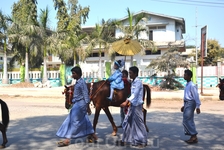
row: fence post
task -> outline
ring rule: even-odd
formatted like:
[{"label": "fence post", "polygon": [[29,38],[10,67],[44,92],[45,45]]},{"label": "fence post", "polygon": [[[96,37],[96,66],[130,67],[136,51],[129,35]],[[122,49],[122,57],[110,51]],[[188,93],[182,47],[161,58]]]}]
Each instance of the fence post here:
[{"label": "fence post", "polygon": [[111,76],[111,62],[105,62],[105,69],[106,69],[105,73],[105,77],[106,79],[109,78],[110,74]]},{"label": "fence post", "polygon": [[65,64],[61,64],[60,67],[60,77],[61,83],[62,85],[66,85],[65,74],[65,66],[66,68]]},{"label": "fence post", "polygon": [[219,78],[221,78],[221,60],[219,58],[217,61],[217,83],[219,83]]}]

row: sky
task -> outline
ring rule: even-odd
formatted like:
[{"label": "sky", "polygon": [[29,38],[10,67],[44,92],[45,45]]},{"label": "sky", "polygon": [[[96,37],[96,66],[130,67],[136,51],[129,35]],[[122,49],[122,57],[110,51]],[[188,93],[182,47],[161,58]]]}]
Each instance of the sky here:
[{"label": "sky", "polygon": [[[224,14],[224,0],[79,0],[79,4],[83,7],[88,6],[90,7],[89,18],[84,26],[93,26],[97,23],[99,23],[102,19],[106,20],[111,19],[119,19],[123,18],[127,16],[127,8],[129,8],[132,13],[137,13],[142,10],[172,16],[184,18],[185,22],[186,33],[183,36],[187,46],[188,45],[200,46],[201,28],[207,25],[207,39],[216,39],[223,48],[224,46],[224,19],[222,14]],[[56,14],[53,5],[53,0],[38,0],[38,15],[41,9],[45,9],[47,5],[50,10],[50,27],[55,29],[57,25]],[[0,0],[0,9],[4,14],[11,15],[11,9],[14,2],[18,2],[18,0]]]}]

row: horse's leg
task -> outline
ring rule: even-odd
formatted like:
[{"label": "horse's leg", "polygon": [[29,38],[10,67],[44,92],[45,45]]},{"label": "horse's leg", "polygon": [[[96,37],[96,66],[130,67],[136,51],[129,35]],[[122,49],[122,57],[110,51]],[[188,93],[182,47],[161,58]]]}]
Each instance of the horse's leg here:
[{"label": "horse's leg", "polygon": [[[93,121],[93,124],[94,134],[96,133],[96,126],[98,122],[99,114],[100,114],[101,108],[97,107],[96,106],[95,113]],[[89,135],[87,138],[88,142],[91,143],[96,140],[94,136],[95,136],[95,135],[91,134],[93,135]]]},{"label": "horse's leg", "polygon": [[143,108],[143,114],[145,127],[147,132],[149,132],[148,128],[146,124],[146,120],[147,110]]},{"label": "horse's leg", "polygon": [[95,113],[93,123],[93,128],[96,133],[96,126],[98,122],[99,115],[101,110],[101,108],[97,107],[96,106]]},{"label": "horse's leg", "polygon": [[109,120],[110,121],[113,128],[113,130],[112,135],[115,136],[117,135],[117,128],[113,120],[113,118],[108,108],[109,107],[107,107],[103,108],[103,109],[107,116]]},{"label": "horse's leg", "polygon": [[2,145],[1,144],[0,148],[5,148],[6,143],[8,142],[6,134],[6,130],[4,125],[0,123],[0,131],[2,132],[2,136],[3,140]]}]

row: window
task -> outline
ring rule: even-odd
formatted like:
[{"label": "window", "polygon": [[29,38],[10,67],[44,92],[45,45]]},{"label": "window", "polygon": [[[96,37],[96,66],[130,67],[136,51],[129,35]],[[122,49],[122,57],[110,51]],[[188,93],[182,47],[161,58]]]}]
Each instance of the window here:
[{"label": "window", "polygon": [[3,57],[0,57],[0,60],[3,60]]},{"label": "window", "polygon": [[155,26],[150,26],[149,28],[150,30],[155,29],[157,29],[157,27]]},{"label": "window", "polygon": [[161,54],[161,50],[157,50],[156,52],[152,52],[151,50],[145,50],[145,55],[160,55]]},{"label": "window", "polygon": [[159,26],[150,26],[148,27],[150,31],[151,30],[162,29],[166,29],[166,26],[165,25],[161,25]]},{"label": "window", "polygon": [[153,30],[150,30],[149,35],[149,40],[153,41]]},{"label": "window", "polygon": [[[96,53],[92,53],[88,56],[91,57],[99,57],[99,53],[97,51]],[[104,57],[104,53],[102,51],[101,56],[102,57]]]},{"label": "window", "polygon": [[166,29],[166,26],[158,26],[158,29]]}]

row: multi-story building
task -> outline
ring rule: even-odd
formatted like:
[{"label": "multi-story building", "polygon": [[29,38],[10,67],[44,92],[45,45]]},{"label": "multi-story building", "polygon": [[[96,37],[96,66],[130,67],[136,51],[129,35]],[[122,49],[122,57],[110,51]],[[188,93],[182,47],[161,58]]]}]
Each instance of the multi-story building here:
[{"label": "multi-story building", "polygon": [[[161,14],[145,11],[141,11],[133,15],[135,16],[139,14],[144,13],[146,17],[146,20],[142,21],[141,24],[147,28],[147,32],[141,32],[140,36],[139,34],[139,39],[145,39],[154,41],[154,42],[157,47],[157,52],[153,53],[149,50],[145,49],[145,55],[137,54],[133,57],[134,61],[136,61],[137,66],[142,70],[147,70],[146,67],[150,62],[153,59],[155,59],[163,54],[168,50],[170,46],[175,46],[179,47],[179,51],[185,51],[185,42],[183,39],[183,35],[185,32],[185,22],[184,18],[172,16]],[[85,60],[85,65],[89,67],[85,67],[83,68],[88,68],[87,70],[91,70],[89,68],[90,68],[95,71],[98,71],[99,55],[97,49],[93,51],[92,55]],[[110,61],[110,59],[107,53],[103,51],[102,54],[102,65],[106,63],[103,62]],[[120,30],[116,29],[115,28],[114,35],[117,39],[118,38],[124,35]],[[83,27],[83,31],[90,33],[93,31],[95,26],[91,26],[87,27]],[[125,17],[119,20],[123,22],[124,26],[125,24],[129,25],[128,18],[129,17]],[[127,69],[130,65],[131,60],[129,56],[127,56],[126,59],[126,65]],[[124,58],[124,56],[117,55],[115,59],[119,59]],[[104,65],[103,66],[104,69]]]},{"label": "multi-story building", "polygon": [[[154,42],[157,47],[157,52],[153,53],[149,50],[145,49],[145,55],[137,54],[133,56],[134,61],[136,61],[137,66],[142,70],[144,70],[151,60],[156,58],[166,52],[171,45],[179,47],[180,52],[181,51],[185,51],[185,42],[183,39],[183,35],[185,32],[185,22],[184,18],[166,15],[164,14],[155,13],[146,11],[141,11],[133,15],[135,16],[139,14],[144,13],[146,17],[146,19],[140,23],[147,28],[147,32],[143,32],[139,35],[139,39],[145,39],[154,41]],[[94,71],[96,72],[99,68],[99,56],[98,51],[96,48],[92,53],[85,61],[83,65],[88,67],[84,67],[88,71]],[[61,62],[59,58],[54,56],[50,56],[47,63],[49,68],[50,67],[57,67],[59,66]],[[102,55],[102,69],[104,69],[104,66],[105,62],[110,61],[109,55],[104,51],[103,51],[101,57]],[[90,33],[94,30],[95,26],[85,26],[81,29],[86,32]],[[117,38],[121,36],[123,36],[123,34],[120,30],[116,29],[115,28],[114,33],[115,38]],[[129,56],[127,56],[126,59],[126,65],[127,69],[130,65],[131,60]],[[128,25],[128,19],[129,18],[125,17],[120,19],[123,23]],[[4,63],[3,62],[3,53],[0,52],[0,64]],[[118,55],[117,55],[115,60],[124,58],[124,56]]]}]

